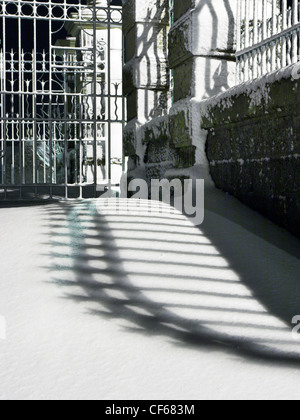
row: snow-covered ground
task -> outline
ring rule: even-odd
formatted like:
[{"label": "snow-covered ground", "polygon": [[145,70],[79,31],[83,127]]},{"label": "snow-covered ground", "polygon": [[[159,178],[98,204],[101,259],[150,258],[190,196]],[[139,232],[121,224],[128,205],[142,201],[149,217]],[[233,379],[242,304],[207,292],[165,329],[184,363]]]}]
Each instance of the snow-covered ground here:
[{"label": "snow-covered ground", "polygon": [[298,240],[225,194],[210,189],[206,195],[206,220],[200,228],[195,227],[187,218],[177,213],[170,215],[168,207],[150,215],[146,206],[126,205],[117,211],[113,206],[99,206],[96,201],[60,203],[36,206],[1,208],[0,238],[1,242],[0,318],[6,322],[6,340],[0,333],[0,399],[299,399],[300,377],[300,342],[293,341],[291,319],[300,313],[300,249]]}]

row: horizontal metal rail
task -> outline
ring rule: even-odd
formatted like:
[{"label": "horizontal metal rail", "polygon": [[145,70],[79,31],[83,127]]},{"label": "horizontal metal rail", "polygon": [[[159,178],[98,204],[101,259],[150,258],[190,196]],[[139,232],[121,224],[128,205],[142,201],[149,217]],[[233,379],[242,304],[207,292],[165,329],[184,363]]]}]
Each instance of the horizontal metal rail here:
[{"label": "horizontal metal rail", "polygon": [[238,58],[244,55],[263,48],[266,47],[275,42],[276,43],[284,38],[289,38],[295,31],[299,32],[300,30],[300,23],[299,23],[287,29],[278,34],[274,35],[267,39],[261,42],[236,53],[236,57]]},{"label": "horizontal metal rail", "polygon": [[51,1],[41,2],[34,0],[31,2],[4,0],[0,0],[0,17],[11,18],[34,19],[52,21],[56,22],[59,20],[74,22],[93,22],[94,16],[97,22],[117,24],[122,24],[122,12],[119,7],[114,6],[110,6],[110,10],[108,13],[108,8],[106,7],[94,5],[83,5],[79,3],[64,3],[64,4],[49,2]]},{"label": "horizontal metal rail", "polygon": [[300,15],[299,0],[292,0],[292,7],[288,8],[287,0],[269,0],[239,0],[238,5],[237,28],[237,82],[243,82],[254,79],[268,73],[298,62],[300,53],[300,26],[299,19]]}]

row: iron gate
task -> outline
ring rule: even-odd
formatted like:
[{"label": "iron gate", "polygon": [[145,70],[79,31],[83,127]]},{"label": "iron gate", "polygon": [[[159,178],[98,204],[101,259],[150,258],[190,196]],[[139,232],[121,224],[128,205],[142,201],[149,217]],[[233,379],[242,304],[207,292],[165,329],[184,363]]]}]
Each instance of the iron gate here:
[{"label": "iron gate", "polygon": [[97,195],[97,185],[112,182],[117,184],[122,172],[123,157],[122,152],[122,132],[124,116],[124,108],[122,96],[122,9],[118,0],[29,0],[0,0],[1,19],[0,80],[1,95],[0,106],[0,199],[21,199],[37,197],[52,197],[56,195],[67,197],[92,197]]}]

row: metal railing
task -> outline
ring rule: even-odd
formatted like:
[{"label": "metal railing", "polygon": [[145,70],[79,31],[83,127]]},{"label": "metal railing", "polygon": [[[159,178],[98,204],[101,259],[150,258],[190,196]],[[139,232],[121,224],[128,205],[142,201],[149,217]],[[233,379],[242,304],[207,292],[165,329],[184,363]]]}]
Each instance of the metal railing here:
[{"label": "metal railing", "polygon": [[112,178],[111,171],[119,172],[112,160],[122,159],[122,130],[124,119],[122,88],[122,7],[112,6],[110,0],[46,0],[40,1],[0,0],[0,200],[15,196],[20,199],[32,192],[36,198],[41,190],[45,196],[53,197],[57,191],[68,199],[70,191],[80,198],[88,188],[92,196],[97,195],[97,185],[109,183]]},{"label": "metal railing", "polygon": [[300,36],[299,9],[299,0],[238,0],[237,27],[237,82],[240,83],[247,81],[256,79],[256,78],[298,62],[299,58]]}]

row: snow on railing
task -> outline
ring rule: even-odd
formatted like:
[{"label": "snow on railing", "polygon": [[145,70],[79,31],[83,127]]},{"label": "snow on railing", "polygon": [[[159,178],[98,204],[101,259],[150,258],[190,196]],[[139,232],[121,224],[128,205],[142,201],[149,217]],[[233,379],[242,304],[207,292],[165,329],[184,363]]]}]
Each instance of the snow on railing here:
[{"label": "snow on railing", "polygon": [[253,80],[260,76],[298,62],[300,49],[300,33],[299,12],[300,0],[238,0],[237,27],[237,82],[241,83],[246,81]]}]

